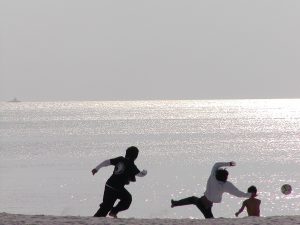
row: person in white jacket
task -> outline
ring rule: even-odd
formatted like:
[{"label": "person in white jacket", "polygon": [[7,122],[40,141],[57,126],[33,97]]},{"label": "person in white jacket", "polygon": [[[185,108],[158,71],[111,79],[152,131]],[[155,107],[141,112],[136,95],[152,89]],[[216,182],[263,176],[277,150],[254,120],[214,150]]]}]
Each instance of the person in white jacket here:
[{"label": "person in white jacket", "polygon": [[228,175],[228,171],[220,167],[236,166],[236,163],[232,161],[230,162],[219,162],[215,163],[212,169],[210,176],[207,181],[206,190],[203,196],[199,198],[194,196],[175,201],[176,200],[171,199],[171,206],[172,208],[177,206],[190,205],[192,204],[197,206],[198,208],[203,214],[205,218],[214,218],[212,213],[212,209],[213,203],[220,203],[222,200],[222,196],[224,192],[226,192],[237,197],[251,198],[252,194],[250,193],[246,193],[241,191],[232,184],[231,182],[227,181]]}]

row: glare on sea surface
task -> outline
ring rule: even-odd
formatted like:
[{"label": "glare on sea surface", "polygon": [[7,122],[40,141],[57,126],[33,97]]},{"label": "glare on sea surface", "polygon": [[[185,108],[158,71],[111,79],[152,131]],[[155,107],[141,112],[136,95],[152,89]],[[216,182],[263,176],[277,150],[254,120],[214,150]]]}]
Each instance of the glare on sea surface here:
[{"label": "glare on sea surface", "polygon": [[[237,161],[237,167],[228,168],[230,181],[243,191],[253,184],[258,188],[258,196],[262,201],[261,211],[263,216],[299,213],[300,203],[300,167],[299,141],[300,125],[300,100],[252,100],[166,101],[106,102],[68,102],[4,104],[1,108],[0,128],[1,154],[1,194],[1,211],[17,213],[91,216],[98,207],[101,199],[105,182],[112,172],[112,167],[105,168],[96,176],[91,175],[90,170],[104,159],[122,155],[127,146],[136,145],[142,150],[136,162],[139,168],[148,170],[148,175],[127,187],[133,195],[133,205],[121,215],[128,218],[136,215],[140,217],[203,218],[197,207],[170,208],[170,200],[191,196],[201,196],[205,190],[205,186],[213,163],[217,161]],[[234,217],[234,213],[240,206],[243,199],[224,194],[223,202],[214,206],[213,211],[217,217]],[[280,186],[285,183],[293,185],[293,192],[285,197],[280,191]]]}]

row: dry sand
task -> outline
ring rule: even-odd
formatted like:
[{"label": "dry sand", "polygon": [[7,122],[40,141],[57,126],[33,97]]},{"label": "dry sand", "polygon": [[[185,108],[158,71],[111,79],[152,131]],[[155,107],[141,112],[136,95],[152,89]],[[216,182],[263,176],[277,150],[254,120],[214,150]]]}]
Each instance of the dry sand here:
[{"label": "dry sand", "polygon": [[59,216],[37,215],[28,215],[16,214],[0,213],[0,225],[300,225],[300,215],[292,216],[283,216],[261,217],[230,218],[208,219],[210,220],[198,219],[148,219],[126,218],[117,219],[109,218],[80,217],[76,216]]}]

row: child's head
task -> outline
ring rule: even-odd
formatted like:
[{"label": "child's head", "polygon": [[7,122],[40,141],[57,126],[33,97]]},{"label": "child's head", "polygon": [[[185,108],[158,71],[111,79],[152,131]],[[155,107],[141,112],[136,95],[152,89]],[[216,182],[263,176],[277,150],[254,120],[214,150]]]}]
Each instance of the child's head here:
[{"label": "child's head", "polygon": [[126,151],[126,153],[125,158],[129,159],[133,161],[138,157],[138,155],[139,151],[137,147],[133,146],[129,147]]},{"label": "child's head", "polygon": [[257,192],[257,188],[254,186],[250,186],[247,191],[249,193],[251,193],[256,194]]},{"label": "child's head", "polygon": [[226,182],[228,177],[228,173],[229,174],[227,170],[223,169],[219,169],[216,171],[216,175],[215,176],[218,181]]}]

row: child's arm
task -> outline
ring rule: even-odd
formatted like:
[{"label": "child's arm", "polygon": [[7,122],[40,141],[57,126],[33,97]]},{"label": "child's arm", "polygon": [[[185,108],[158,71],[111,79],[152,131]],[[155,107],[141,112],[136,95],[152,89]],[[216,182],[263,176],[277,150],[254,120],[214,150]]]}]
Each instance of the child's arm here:
[{"label": "child's arm", "polygon": [[108,160],[106,160],[101,163],[97,166],[91,171],[93,175],[98,172],[99,169],[103,167],[105,167],[111,165],[111,163],[110,159]]},{"label": "child's arm", "polygon": [[244,208],[246,207],[245,202],[246,201],[244,201],[241,208],[240,208],[238,212],[235,213],[235,216],[238,217],[238,216],[242,211],[243,213]]}]

